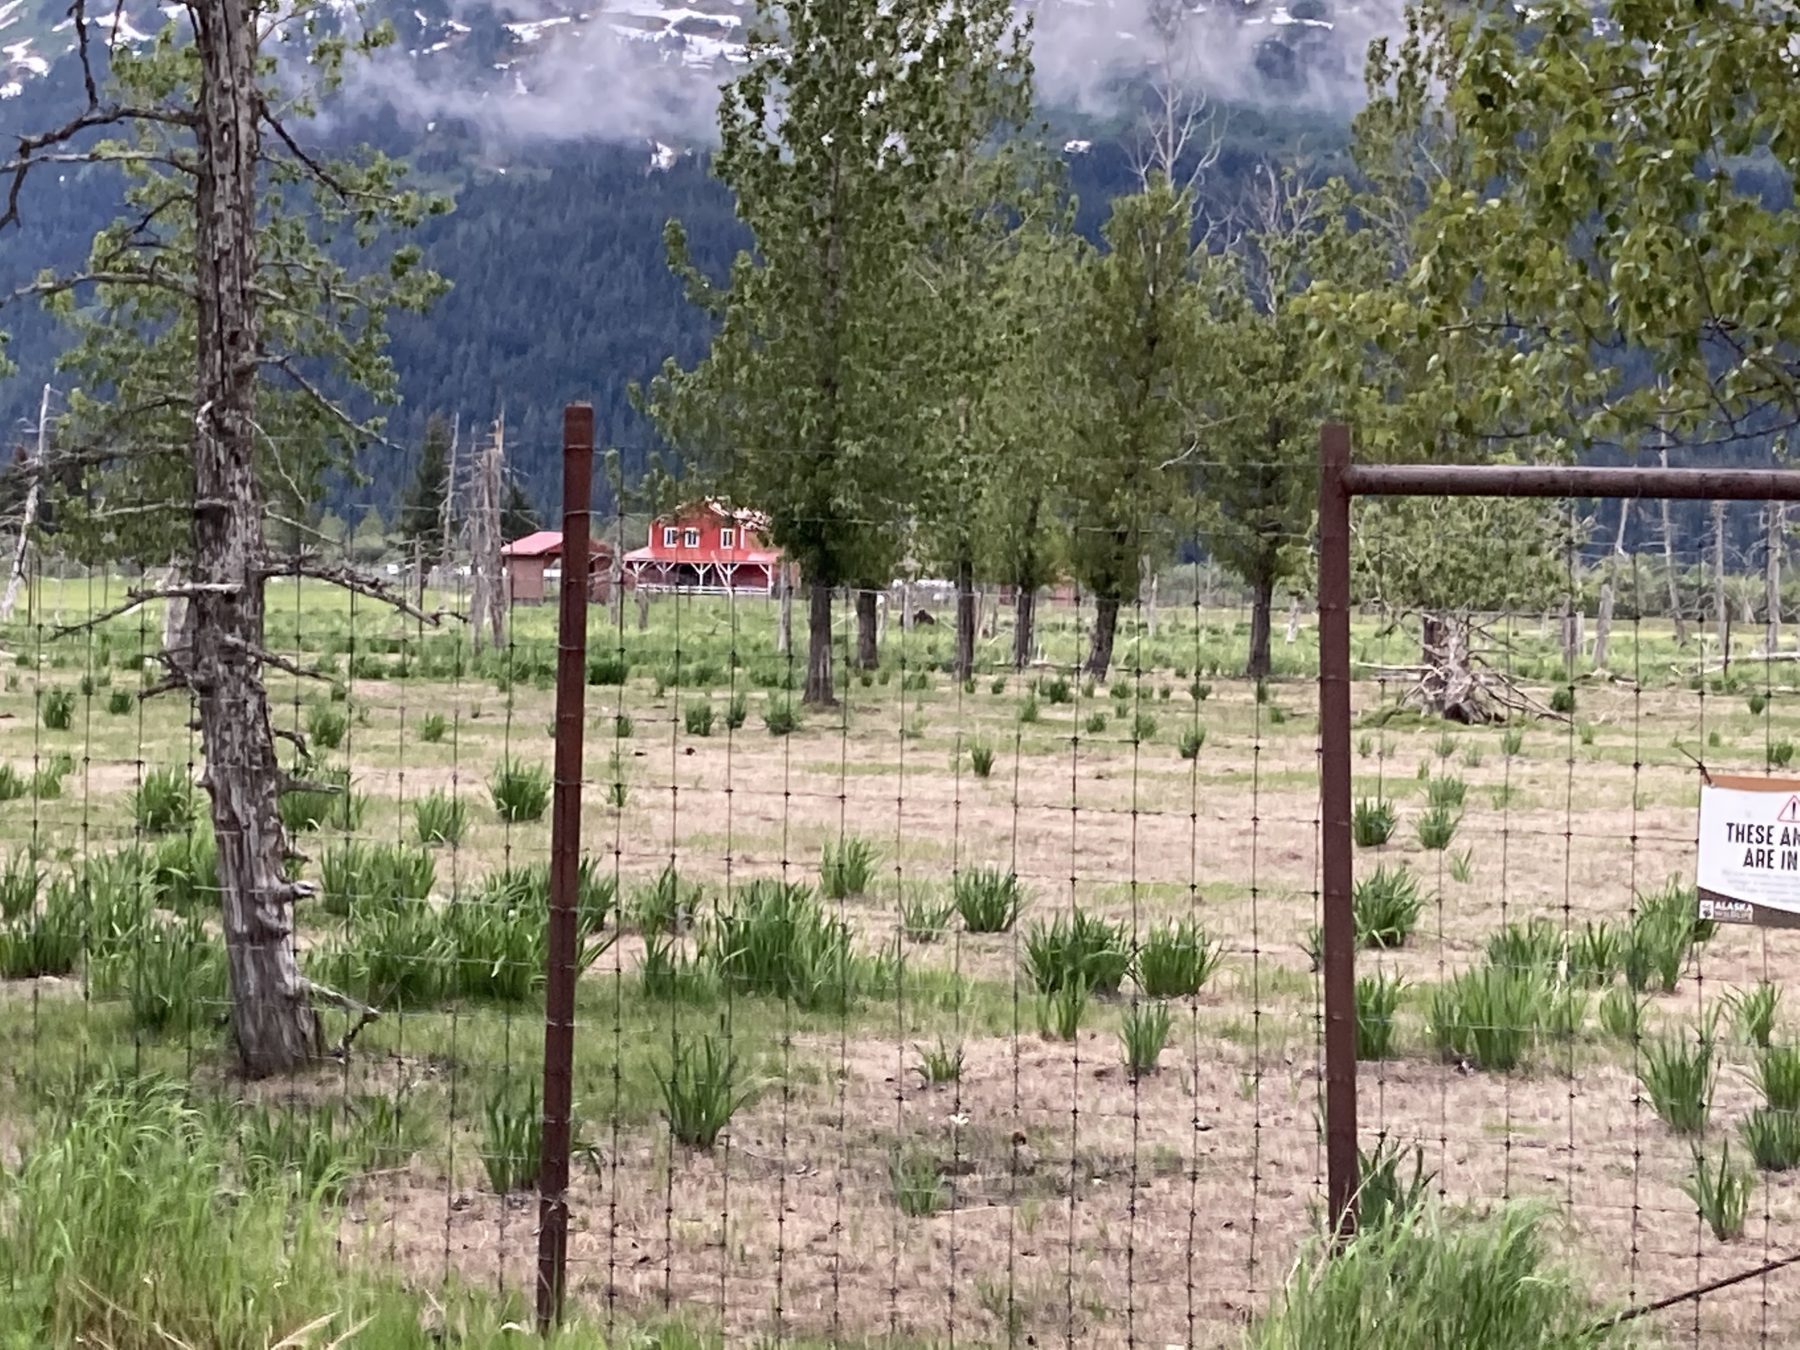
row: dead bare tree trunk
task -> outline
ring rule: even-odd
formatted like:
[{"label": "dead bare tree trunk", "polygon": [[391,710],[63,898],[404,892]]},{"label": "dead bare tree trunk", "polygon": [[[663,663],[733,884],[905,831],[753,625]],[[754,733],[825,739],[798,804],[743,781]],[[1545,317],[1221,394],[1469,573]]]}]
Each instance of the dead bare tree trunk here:
[{"label": "dead bare tree trunk", "polygon": [[1619,565],[1623,557],[1631,504],[1628,499],[1622,499],[1614,543],[1607,564],[1607,571],[1600,590],[1593,653],[1593,662],[1596,670],[1605,669],[1609,658],[1610,636],[1615,607]]},{"label": "dead bare tree trunk", "polygon": [[460,411],[453,419],[452,436],[446,452],[445,488],[440,507],[438,549],[435,567],[439,569],[449,568],[453,557],[454,503],[458,467],[460,432]]},{"label": "dead bare tree trunk", "polygon": [[1765,510],[1766,523],[1765,562],[1765,651],[1775,653],[1780,645],[1781,605],[1780,598],[1781,558],[1785,533],[1785,503],[1769,503]]},{"label": "dead bare tree trunk", "polygon": [[1582,625],[1583,615],[1577,599],[1572,595],[1564,595],[1559,620],[1559,638],[1566,669],[1574,671],[1583,652]]},{"label": "dead bare tree trunk", "polygon": [[1297,639],[1301,624],[1302,611],[1299,596],[1295,595],[1291,599],[1290,609],[1284,639],[1286,645],[1292,645]]},{"label": "dead bare tree trunk", "polygon": [[833,589],[830,585],[815,581],[809,583],[809,640],[803,702],[815,706],[830,706],[835,703],[832,664],[832,609]]},{"label": "dead bare tree trunk", "polygon": [[35,524],[41,488],[41,480],[46,464],[48,413],[52,387],[46,382],[42,393],[37,431],[35,456],[31,464],[27,466],[28,484],[6,589],[0,600],[0,622],[10,622],[24,573],[32,531]]},{"label": "dead bare tree trunk", "polygon": [[[1661,503],[1662,543],[1670,614],[1677,644],[1685,644],[1688,639],[1687,625],[1682,611],[1679,585],[1675,563],[1673,518],[1671,502],[1666,497]],[[1667,446],[1660,451],[1660,467],[1666,470],[1669,466]]]},{"label": "dead bare tree trunk", "polygon": [[873,670],[879,667],[879,620],[878,591],[871,586],[856,590],[857,648],[857,667],[861,670]]},{"label": "dead bare tree trunk", "polygon": [[1593,653],[1593,663],[1596,670],[1606,669],[1609,654],[1609,644],[1615,604],[1615,592],[1613,582],[1610,575],[1602,582],[1599,594]]},{"label": "dead bare tree trunk", "polygon": [[1095,596],[1095,619],[1088,660],[1086,664],[1086,673],[1098,679],[1106,679],[1111,664],[1119,610],[1119,597],[1115,596]]},{"label": "dead bare tree trunk", "polygon": [[1272,577],[1257,577],[1252,580],[1252,602],[1249,647],[1246,672],[1249,677],[1255,679],[1265,678],[1271,673],[1272,663],[1270,643],[1274,583]]},{"label": "dead bare tree trunk", "polygon": [[472,470],[468,520],[466,527],[470,558],[471,594],[471,627],[473,650],[482,651],[484,623],[496,650],[503,646],[506,603],[502,577],[501,505],[503,480],[504,418],[495,420],[492,438],[476,455]]},{"label": "dead bare tree trunk", "polygon": [[1028,585],[1018,585],[1015,589],[1014,608],[1015,612],[1013,663],[1016,669],[1022,669],[1029,665],[1033,657],[1035,608],[1036,594],[1035,588]]},{"label": "dead bare tree trunk", "polygon": [[956,626],[954,660],[954,677],[959,683],[973,678],[977,629],[976,600],[972,559],[965,556],[957,561],[955,569],[956,604]]},{"label": "dead bare tree trunk", "polygon": [[1729,618],[1725,588],[1725,502],[1716,500],[1712,505],[1713,529],[1713,588],[1714,616],[1721,660],[1729,665]]},{"label": "dead bare tree trunk", "polygon": [[188,681],[196,698],[218,859],[218,875],[231,990],[231,1024],[241,1066],[252,1077],[292,1070],[318,1051],[319,1027],[295,958],[292,906],[303,891],[283,875],[285,841],[277,806],[282,784],[261,670],[265,626],[263,504],[256,472],[256,376],[260,360],[256,273],[257,177],[262,102],[257,85],[257,33],[254,16],[242,0],[194,0],[195,51],[200,67],[194,162],[197,404],[194,422],[193,649]]},{"label": "dead bare tree trunk", "polygon": [[[169,659],[180,663],[178,668],[185,672],[191,662],[191,607],[185,595],[171,594],[165,603],[162,637],[162,649]],[[163,587],[174,591],[185,579],[185,574],[179,566],[173,564],[168,568]]]}]

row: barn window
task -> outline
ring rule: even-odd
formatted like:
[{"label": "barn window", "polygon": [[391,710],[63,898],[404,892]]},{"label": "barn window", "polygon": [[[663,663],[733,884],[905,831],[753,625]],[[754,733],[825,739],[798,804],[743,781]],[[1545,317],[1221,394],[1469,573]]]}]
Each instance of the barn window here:
[{"label": "barn window", "polygon": [[700,541],[700,532],[696,527],[684,530],[683,545],[689,548],[698,548]]},{"label": "barn window", "polygon": [[735,530],[731,528],[721,528],[719,539],[721,549],[729,550],[735,547]]},{"label": "barn window", "polygon": [[672,547],[676,546],[679,535],[679,530],[675,527],[665,527],[663,531],[663,538],[662,542],[664,547]]}]

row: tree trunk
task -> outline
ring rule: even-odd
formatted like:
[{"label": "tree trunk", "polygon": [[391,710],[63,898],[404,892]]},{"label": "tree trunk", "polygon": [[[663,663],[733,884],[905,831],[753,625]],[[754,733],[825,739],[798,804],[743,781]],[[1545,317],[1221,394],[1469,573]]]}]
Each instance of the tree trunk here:
[{"label": "tree trunk", "polygon": [[651,600],[650,593],[640,586],[635,591],[635,598],[637,622],[637,629],[640,633],[648,631]]},{"label": "tree trunk", "polygon": [[1246,673],[1250,678],[1261,679],[1270,675],[1272,666],[1270,649],[1273,589],[1273,578],[1255,578],[1252,584],[1252,603],[1249,653]]},{"label": "tree trunk", "polygon": [[1610,635],[1616,601],[1620,564],[1625,555],[1625,543],[1632,502],[1622,498],[1613,548],[1608,561],[1608,575],[1601,588],[1597,618],[1593,657],[1595,670],[1605,669],[1609,658]]},{"label": "tree trunk", "polygon": [[1728,637],[1729,621],[1725,589],[1725,502],[1717,501],[1712,504],[1713,528],[1713,594],[1716,634],[1722,661],[1729,663]]},{"label": "tree trunk", "polygon": [[879,666],[879,594],[874,588],[863,588],[856,591],[857,643],[857,669],[862,670],[876,670]]},{"label": "tree trunk", "polygon": [[892,606],[891,591],[884,590],[877,595],[876,641],[878,650],[885,642],[889,616]]},{"label": "tree trunk", "polygon": [[1158,577],[1148,556],[1140,560],[1140,592],[1144,597],[1145,634],[1152,639],[1156,638],[1158,623]]},{"label": "tree trunk", "polygon": [[973,678],[977,629],[976,600],[972,560],[965,557],[957,562],[955,571],[956,597],[956,630],[953,677],[960,683]]},{"label": "tree trunk", "polygon": [[901,583],[901,628],[903,633],[911,633],[914,627],[913,618],[910,579]]},{"label": "tree trunk", "polygon": [[1785,532],[1785,503],[1771,503],[1766,509],[1765,608],[1765,650],[1773,655],[1779,648],[1781,619],[1780,584],[1782,540]]},{"label": "tree trunk", "polygon": [[1302,609],[1299,595],[1292,596],[1284,640],[1286,645],[1291,645],[1297,640],[1302,620]]},{"label": "tree trunk", "polygon": [[1431,667],[1440,660],[1446,641],[1448,622],[1442,614],[1428,612],[1421,614],[1420,661],[1421,666]]},{"label": "tree trunk", "polygon": [[48,409],[53,387],[47,384],[43,387],[36,439],[36,455],[28,470],[29,480],[10,571],[4,594],[0,599],[0,622],[10,622],[19,588],[24,576],[26,562],[40,498],[42,478],[47,464]]},{"label": "tree trunk", "polygon": [[1033,657],[1036,590],[1033,586],[1021,584],[1015,587],[1015,617],[1013,663],[1016,669],[1023,669],[1031,663]]},{"label": "tree trunk", "polygon": [[833,686],[832,655],[832,607],[833,589],[830,585],[815,581],[809,584],[809,641],[803,703],[815,706],[832,706],[835,702]]},{"label": "tree trunk", "polygon": [[[181,596],[172,596],[166,602],[162,635],[162,650],[179,664],[178,668],[185,672],[191,665],[192,636],[191,631],[192,608],[187,599]],[[181,567],[172,564],[168,569],[164,586],[172,588],[186,578]]]},{"label": "tree trunk", "polygon": [[784,565],[777,583],[779,591],[778,618],[776,640],[776,652],[780,655],[790,655],[792,650],[792,609],[793,587],[791,577]]},{"label": "tree trunk", "polygon": [[622,502],[617,500],[618,488],[615,484],[615,506],[612,539],[612,558],[609,564],[609,583],[611,592],[608,598],[611,621],[616,630],[622,631],[624,610],[623,527]]},{"label": "tree trunk", "polygon": [[1606,669],[1609,655],[1609,642],[1615,604],[1615,591],[1611,578],[1603,582],[1600,590],[1593,653],[1593,663],[1596,670]]},{"label": "tree trunk", "polygon": [[1095,617],[1089,657],[1086,666],[1086,673],[1098,679],[1105,679],[1111,664],[1119,610],[1119,598],[1115,595],[1095,596]]},{"label": "tree trunk", "polygon": [[[1675,564],[1673,519],[1670,499],[1664,498],[1661,503],[1662,542],[1668,593],[1669,610],[1673,625],[1675,639],[1678,645],[1685,644],[1688,639],[1687,625],[1682,613],[1679,584]],[[1660,456],[1660,466],[1665,469],[1669,468],[1667,447],[1663,447]]]},{"label": "tree trunk", "polygon": [[255,241],[260,99],[256,87],[256,28],[243,0],[195,0],[193,15],[200,68],[195,181],[197,402],[194,427],[195,509],[193,523],[193,646],[191,676],[206,763],[203,780],[210,795],[231,995],[231,1026],[243,1072],[256,1078],[293,1069],[316,1052],[320,1034],[295,957],[292,906],[299,892],[283,875],[284,837],[277,806],[281,783],[259,658],[265,625],[263,507],[255,466],[256,424],[255,385],[259,354]]}]

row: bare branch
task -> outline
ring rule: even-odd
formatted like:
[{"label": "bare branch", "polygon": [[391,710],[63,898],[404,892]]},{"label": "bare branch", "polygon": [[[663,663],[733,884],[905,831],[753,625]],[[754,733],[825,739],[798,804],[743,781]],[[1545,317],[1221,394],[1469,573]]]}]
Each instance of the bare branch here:
[{"label": "bare branch", "polygon": [[192,686],[186,675],[177,673],[139,691],[137,698],[142,702],[176,690],[191,690]]},{"label": "bare branch", "polygon": [[83,272],[45,279],[19,288],[0,300],[0,307],[25,299],[49,297],[69,292],[86,285],[136,286],[164,290],[192,301],[195,297],[194,287],[175,278],[159,275],[153,265],[149,270],[141,272]]},{"label": "bare branch", "polygon": [[302,986],[306,994],[312,999],[333,1005],[347,1012],[357,1014],[357,1020],[347,1030],[331,1053],[338,1058],[346,1057],[353,1042],[364,1027],[381,1017],[379,1010],[338,991],[310,979],[302,979]]},{"label": "bare branch", "polygon": [[345,789],[335,784],[321,783],[283,774],[278,789],[281,795],[304,793],[311,793],[330,796],[344,795]]},{"label": "bare branch", "polygon": [[248,642],[234,634],[222,634],[223,640],[232,647],[244,651],[261,664],[280,670],[300,678],[308,678],[327,683],[334,683],[332,677],[319,671],[305,667],[290,658],[268,650],[256,644]]},{"label": "bare branch", "polygon": [[257,570],[263,578],[286,577],[305,577],[328,582],[355,593],[379,600],[405,615],[436,626],[445,618],[464,619],[463,615],[451,610],[424,611],[407,600],[404,595],[378,580],[346,567],[332,567],[312,561],[302,556],[281,560],[273,560]]},{"label": "bare branch", "polygon": [[74,624],[53,630],[52,637],[59,638],[89,631],[101,624],[129,613],[146,602],[157,599],[190,598],[208,594],[236,594],[241,588],[235,583],[211,583],[195,582],[145,590],[135,590],[127,593],[127,600],[121,604]]},{"label": "bare branch", "polygon": [[262,364],[282,372],[309,398],[323,411],[339,423],[356,438],[399,451],[406,449],[381,436],[346,412],[295,367],[288,356],[264,352],[259,358]]},{"label": "bare branch", "polygon": [[272,726],[272,734],[278,738],[286,740],[293,744],[302,758],[310,758],[310,751],[304,735],[300,732]]},{"label": "bare branch", "polygon": [[343,202],[350,203],[357,195],[347,188],[323,165],[301,148],[294,140],[283,123],[270,109],[266,100],[258,96],[259,112],[262,119],[289,151],[307,170],[315,179],[328,188]]}]

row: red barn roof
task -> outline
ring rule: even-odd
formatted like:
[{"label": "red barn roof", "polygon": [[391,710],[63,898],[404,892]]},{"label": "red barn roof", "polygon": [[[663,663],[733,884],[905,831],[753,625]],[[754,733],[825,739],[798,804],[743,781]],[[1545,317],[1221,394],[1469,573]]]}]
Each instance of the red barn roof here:
[{"label": "red barn roof", "polygon": [[[540,530],[503,546],[502,555],[506,557],[537,558],[556,558],[562,556],[562,535],[560,531]],[[610,551],[604,542],[589,538],[590,557],[601,557],[610,556]]]}]

